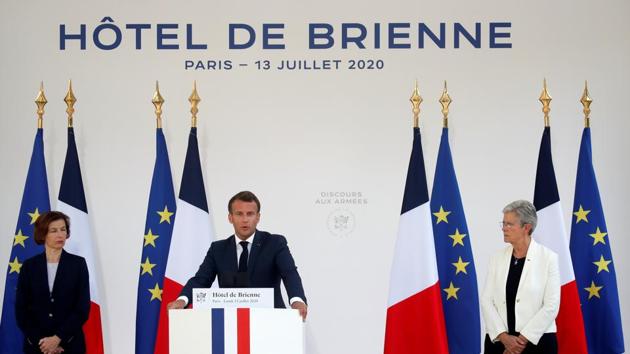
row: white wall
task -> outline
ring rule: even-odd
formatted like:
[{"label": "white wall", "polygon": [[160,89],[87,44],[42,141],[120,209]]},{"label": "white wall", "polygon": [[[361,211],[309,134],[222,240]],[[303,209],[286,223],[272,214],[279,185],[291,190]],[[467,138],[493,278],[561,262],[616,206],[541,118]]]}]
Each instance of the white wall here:
[{"label": "white wall", "polygon": [[[451,145],[463,199],[481,287],[485,279],[488,255],[503,246],[498,223],[502,206],[513,199],[532,198],[537,155],[543,124],[539,94],[545,77],[553,98],[551,116],[554,162],[567,223],[571,212],[579,141],[584,121],[579,101],[586,78],[593,98],[593,153],[613,251],[626,338],[630,338],[630,288],[626,280],[630,273],[630,261],[622,252],[629,249],[627,208],[630,174],[627,106],[630,77],[630,5],[625,1],[530,1],[422,2],[410,0],[379,2],[325,0],[311,3],[275,0],[263,2],[206,2],[129,1],[91,3],[75,1],[2,2],[0,8],[0,166],[2,173],[0,213],[0,260],[8,260],[36,124],[34,99],[40,80],[44,80],[48,101],[45,118],[45,145],[51,197],[56,200],[66,148],[64,95],[71,78],[77,98],[75,127],[102,275],[105,342],[107,353],[133,352],[135,300],[145,214],[155,151],[153,107],[150,102],[156,78],[166,99],[164,121],[176,191],[179,187],[190,121],[188,97],[195,79],[202,99],[199,117],[199,141],[211,211],[219,238],[231,233],[224,206],[231,195],[246,188],[255,191],[263,202],[260,228],[287,235],[309,297],[308,347],[310,354],[377,353],[382,351],[389,273],[411,143],[411,111],[408,99],[417,78],[423,98],[421,121],[427,173],[431,185],[441,126],[439,98],[443,80],[448,80],[451,97]],[[480,21],[485,34],[481,50],[464,43],[456,50],[449,39],[446,50],[430,45],[424,49],[351,49],[307,50],[307,24],[322,21],[339,27],[341,22],[383,23],[383,46],[387,22],[408,22],[424,22],[436,29],[439,23],[461,22],[469,28]],[[258,26],[262,23],[285,23],[285,50],[228,50],[226,24],[238,22]],[[256,71],[253,62],[259,59],[383,59],[385,69],[368,71]],[[112,16],[116,24],[151,23],[154,28],[143,36],[143,50],[135,50],[128,30],[120,48],[112,51],[97,50],[91,42],[92,30],[104,16]],[[367,204],[342,207],[354,215],[354,230],[344,237],[331,234],[327,218],[340,206],[315,204],[323,192],[360,192]],[[155,27],[156,23],[194,24],[195,41],[208,43],[207,51],[156,50]],[[486,30],[488,22],[511,22],[511,49],[488,49]],[[185,71],[184,60],[228,59],[251,65],[229,71]],[[76,32],[81,23],[88,24],[88,49],[83,51],[71,40],[66,51],[59,51],[59,23]],[[7,273],[0,272],[1,288]]]}]

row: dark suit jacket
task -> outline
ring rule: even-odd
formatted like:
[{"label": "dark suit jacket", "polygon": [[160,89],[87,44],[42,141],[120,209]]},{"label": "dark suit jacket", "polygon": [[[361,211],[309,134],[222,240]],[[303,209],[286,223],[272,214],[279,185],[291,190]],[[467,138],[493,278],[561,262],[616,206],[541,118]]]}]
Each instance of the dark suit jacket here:
[{"label": "dark suit jacket", "polygon": [[[274,288],[274,306],[278,308],[285,308],[280,289],[280,279],[284,282],[289,299],[293,297],[299,297],[306,301],[302,282],[284,236],[272,234],[262,231],[256,230],[253,240],[249,257],[247,277],[250,288]],[[196,274],[185,284],[180,296],[186,296],[192,303],[192,288],[207,288],[211,286],[217,276],[219,277],[219,287],[235,287],[225,280],[228,275],[236,273],[238,268],[236,244],[233,235],[226,239],[213,242],[205,258]]]},{"label": "dark suit jacket", "polygon": [[45,252],[37,255],[25,261],[21,268],[18,282],[16,298],[16,317],[18,325],[25,336],[24,347],[25,353],[40,353],[38,343],[41,338],[56,335],[61,339],[60,346],[65,349],[64,354],[85,352],[85,342],[82,327],[88,318],[90,305],[89,277],[86,263],[84,258],[62,251],[53,286],[52,294],[49,290]]}]

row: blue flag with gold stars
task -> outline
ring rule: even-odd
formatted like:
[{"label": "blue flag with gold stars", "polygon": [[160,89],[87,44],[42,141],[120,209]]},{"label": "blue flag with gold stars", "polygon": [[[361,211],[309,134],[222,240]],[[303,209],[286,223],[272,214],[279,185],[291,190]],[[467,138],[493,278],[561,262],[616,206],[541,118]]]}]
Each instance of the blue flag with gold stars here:
[{"label": "blue flag with gold stars", "polygon": [[33,235],[34,223],[40,214],[50,210],[50,204],[43,143],[43,129],[38,127],[26,180],[16,228],[12,243],[12,248],[8,265],[4,294],[2,316],[0,324],[0,354],[7,354],[22,353],[23,341],[23,336],[16,323],[15,312],[16,288],[21,266],[25,260],[43,251],[43,246],[35,244]]},{"label": "blue flag with gold stars", "polygon": [[156,137],[157,143],[156,156],[148,205],[144,234],[137,295],[136,332],[135,350],[136,354],[153,354],[155,345],[159,320],[164,278],[173,228],[176,206],[172,177],[166,142],[162,129],[158,128]]},{"label": "blue flag with gold stars", "polygon": [[454,354],[471,353],[479,354],[481,347],[480,318],[477,282],[470,238],[468,234],[467,225],[451,154],[448,138],[448,128],[443,128],[437,161],[432,193],[431,198],[431,210],[433,217],[433,228],[440,285],[442,290],[442,299],[447,331],[449,352]]},{"label": "blue flag with gold stars", "polygon": [[570,248],[580,299],[589,353],[605,354],[624,353],[624,343],[614,262],[612,257],[610,240],[608,234],[592,160],[591,139],[590,128],[586,127],[583,132],[578,162],[571,232]]}]

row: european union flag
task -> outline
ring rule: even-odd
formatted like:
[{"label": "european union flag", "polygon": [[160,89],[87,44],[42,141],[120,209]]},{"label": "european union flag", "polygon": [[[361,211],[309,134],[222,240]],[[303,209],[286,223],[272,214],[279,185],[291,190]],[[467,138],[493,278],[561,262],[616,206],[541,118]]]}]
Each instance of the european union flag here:
[{"label": "european union flag", "polygon": [[591,139],[590,128],[586,127],[583,132],[579,156],[576,181],[570,244],[571,255],[580,297],[589,353],[606,354],[624,352],[624,344],[615,269],[612,257],[610,240],[608,234],[592,160]]},{"label": "european union flag", "polygon": [[174,222],[174,217],[176,209],[175,197],[170,166],[165,138],[162,129],[157,128],[157,142],[156,157],[147,212],[138,286],[136,324],[136,354],[153,354],[157,333],[163,289],[163,283],[167,262]]},{"label": "european union flag", "polygon": [[431,198],[431,212],[434,218],[432,223],[433,227],[439,276],[448,338],[448,345],[450,353],[480,353],[481,343],[479,304],[477,282],[470,237],[468,233],[467,225],[451,154],[448,138],[448,128],[443,128],[439,150]]},{"label": "european union flag", "polygon": [[43,246],[37,245],[34,241],[33,233],[34,229],[34,224],[40,214],[50,210],[50,204],[43,144],[43,128],[38,128],[35,139],[18,218],[9,261],[5,286],[2,316],[0,324],[0,353],[5,354],[21,353],[23,345],[23,335],[17,326],[15,315],[16,288],[21,266],[25,260],[43,251]]}]

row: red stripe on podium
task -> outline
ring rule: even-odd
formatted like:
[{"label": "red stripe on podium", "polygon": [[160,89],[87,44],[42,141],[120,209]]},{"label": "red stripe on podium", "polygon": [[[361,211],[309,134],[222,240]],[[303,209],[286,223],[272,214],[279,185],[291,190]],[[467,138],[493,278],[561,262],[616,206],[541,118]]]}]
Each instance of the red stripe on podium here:
[{"label": "red stripe on podium", "polygon": [[250,312],[249,308],[237,308],[237,354],[250,354]]}]

